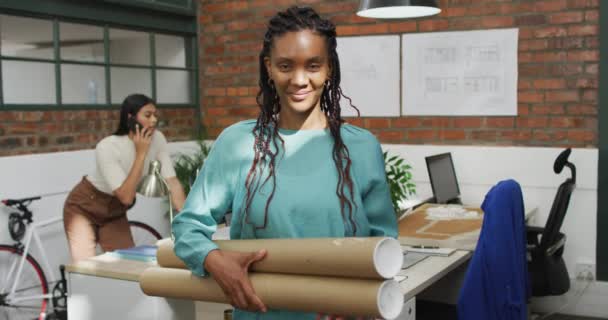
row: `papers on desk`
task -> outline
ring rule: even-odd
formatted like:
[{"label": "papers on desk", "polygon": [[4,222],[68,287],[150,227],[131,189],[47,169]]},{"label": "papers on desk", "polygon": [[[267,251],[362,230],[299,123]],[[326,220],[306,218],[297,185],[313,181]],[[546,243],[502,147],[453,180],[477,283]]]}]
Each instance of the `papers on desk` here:
[{"label": "papers on desk", "polygon": [[404,252],[403,255],[403,260],[402,269],[406,269],[412,266],[430,256],[424,253],[410,252]]},{"label": "papers on desk", "polygon": [[436,206],[427,208],[426,211],[427,214],[426,219],[431,220],[441,220],[464,219],[478,219],[481,215],[476,211],[470,210],[460,205],[447,205],[443,206]]},{"label": "papers on desk", "polygon": [[457,250],[453,248],[447,248],[431,246],[411,246],[401,245],[404,254],[409,253],[417,253],[424,254],[428,256],[448,256]]}]

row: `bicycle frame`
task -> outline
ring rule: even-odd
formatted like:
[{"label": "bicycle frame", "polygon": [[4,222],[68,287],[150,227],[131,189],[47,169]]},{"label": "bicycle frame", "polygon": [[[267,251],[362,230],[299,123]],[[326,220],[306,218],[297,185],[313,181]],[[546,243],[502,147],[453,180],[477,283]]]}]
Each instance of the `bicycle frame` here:
[{"label": "bicycle frame", "polygon": [[[57,217],[38,222],[34,222],[28,226],[25,238],[25,244],[22,255],[18,262],[19,265],[16,270],[16,277],[12,287],[7,297],[7,301],[13,303],[30,300],[41,299],[50,299],[53,295],[51,289],[48,294],[40,295],[35,295],[23,297],[14,297],[18,283],[19,285],[21,274],[33,239],[42,259],[43,269],[46,269],[48,276],[47,283],[53,283],[57,281],[51,269],[49,261],[44,250],[43,249],[40,238],[36,229],[45,227],[63,221],[63,217]],[[10,279],[15,271],[16,264],[16,260],[10,267],[9,271],[6,276],[6,279]]]}]

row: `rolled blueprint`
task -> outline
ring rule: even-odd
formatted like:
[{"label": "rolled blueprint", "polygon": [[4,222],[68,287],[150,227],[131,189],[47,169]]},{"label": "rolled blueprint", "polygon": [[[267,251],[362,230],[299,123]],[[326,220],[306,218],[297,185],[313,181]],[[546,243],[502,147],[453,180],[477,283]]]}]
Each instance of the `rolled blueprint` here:
[{"label": "rolled blueprint", "polygon": [[[245,252],[253,252],[263,249],[267,249],[267,256],[262,260],[252,265],[252,271],[259,272],[330,276],[377,279],[391,279],[401,270],[403,255],[400,244],[397,239],[376,237],[360,238],[353,237],[351,238],[320,238],[298,239],[266,239],[244,240],[219,240],[215,241],[221,250]],[[175,256],[171,239],[164,239],[158,242],[157,261],[160,266],[171,268],[186,268],[185,263]]]},{"label": "rolled blueprint", "polygon": [[[250,273],[249,276],[256,293],[268,308],[275,309],[310,312],[348,316],[368,316],[381,317],[385,319],[394,319],[400,314],[403,304],[403,296],[399,284],[393,280],[379,280],[278,274],[256,273]],[[177,269],[152,267],[145,270],[141,275],[139,280],[141,288],[146,295],[182,299],[222,303],[230,303],[219,286],[213,278],[201,278],[184,269]]]}]

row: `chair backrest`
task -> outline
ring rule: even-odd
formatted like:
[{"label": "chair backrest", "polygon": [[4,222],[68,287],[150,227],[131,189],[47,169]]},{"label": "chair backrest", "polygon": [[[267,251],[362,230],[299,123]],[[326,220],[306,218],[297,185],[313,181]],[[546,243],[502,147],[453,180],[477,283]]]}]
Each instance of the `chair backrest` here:
[{"label": "chair backrest", "polygon": [[557,241],[561,227],[563,223],[569,204],[572,193],[575,187],[574,179],[569,178],[559,186],[555,197],[540,241],[539,247],[542,251],[546,249]]},{"label": "chair backrest", "polygon": [[575,187],[576,179],[576,169],[575,165],[569,162],[568,159],[571,153],[571,149],[567,148],[560,153],[554,162],[553,169],[556,174],[560,174],[564,167],[568,167],[571,172],[571,177],[561,184],[558,189],[547,221],[539,244],[539,248],[544,251],[558,240],[561,227],[567,210],[569,205],[571,195]]}]

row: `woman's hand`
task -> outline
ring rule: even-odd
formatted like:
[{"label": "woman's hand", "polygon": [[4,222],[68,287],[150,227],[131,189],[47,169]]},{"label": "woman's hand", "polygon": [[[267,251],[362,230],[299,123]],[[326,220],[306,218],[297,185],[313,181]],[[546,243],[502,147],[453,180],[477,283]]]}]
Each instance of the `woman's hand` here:
[{"label": "woman's hand", "polygon": [[266,307],[254,290],[248,275],[248,270],[251,264],[255,262],[260,261],[266,256],[266,250],[261,250],[257,252],[246,253],[240,252],[213,250],[207,256],[204,263],[204,267],[213,277],[230,301],[230,304],[240,309],[255,312],[259,311],[266,312]]},{"label": "woman's hand", "polygon": [[151,143],[153,132],[153,128],[148,128],[140,129],[140,125],[135,125],[135,132],[132,139],[135,145],[136,150],[136,154],[145,157],[149,149]]}]

